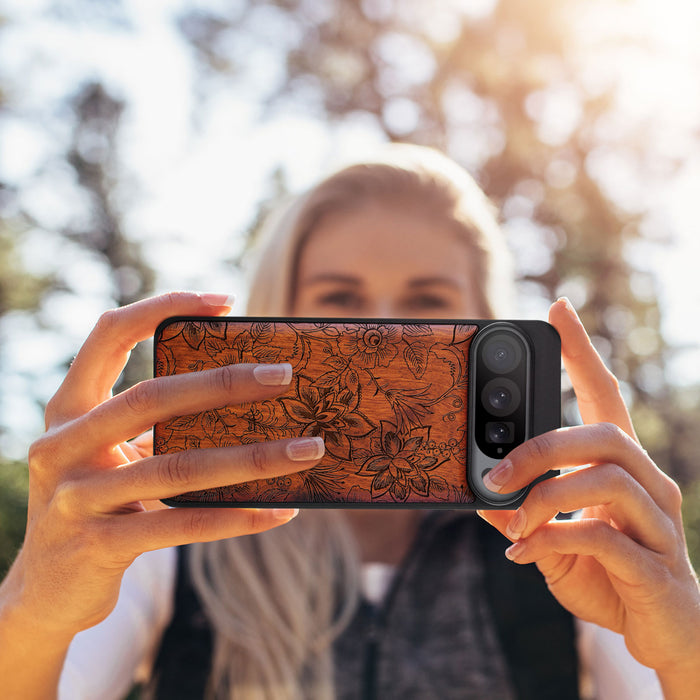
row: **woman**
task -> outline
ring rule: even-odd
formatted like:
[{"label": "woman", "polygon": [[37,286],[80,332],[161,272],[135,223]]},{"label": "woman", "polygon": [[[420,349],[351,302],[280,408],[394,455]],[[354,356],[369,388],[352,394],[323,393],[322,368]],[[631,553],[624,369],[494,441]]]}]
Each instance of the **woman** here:
[{"label": "woman", "polygon": [[[125,441],[160,420],[234,402],[269,398],[284,391],[290,380],[287,366],[241,366],[145,382],[113,398],[110,391],[132,346],[151,335],[160,319],[173,314],[223,314],[231,307],[224,296],[180,294],[148,300],[103,315],[47,409],[47,433],[31,448],[29,517],[25,545],[2,586],[0,616],[1,669],[9,697],[45,697],[55,692],[69,645],[76,633],[106,619],[116,604],[124,571],[141,552],[188,542],[218,541],[188,549],[186,567],[180,561],[174,613],[157,603],[172,586],[173,549],[145,556],[131,569],[156,586],[137,585],[104,624],[80,636],[66,666],[63,683],[103,631],[112,641],[98,659],[115,676],[103,675],[102,698],[124,678],[166,628],[156,666],[155,692],[165,698],[168,679],[185,684],[192,666],[176,652],[199,630],[212,644],[200,666],[212,665],[209,688],[251,698],[395,696],[434,697],[517,697],[529,670],[514,667],[511,637],[531,638],[539,660],[538,623],[526,631],[499,626],[500,605],[490,595],[489,576],[493,529],[464,513],[439,522],[416,511],[307,512],[283,527],[252,538],[236,536],[263,531],[293,519],[294,511],[159,509],[151,501],[187,491],[309,468],[323,455],[318,440],[306,438],[189,453],[175,457],[150,457],[147,438]],[[564,360],[577,394],[584,425],[540,436],[515,449],[489,476],[492,490],[515,491],[549,469],[587,465],[536,486],[518,512],[488,511],[481,515],[514,543],[506,555],[517,563],[536,562],[553,596],[574,615],[620,634],[636,660],[655,669],[667,698],[690,698],[700,682],[700,591],[684,545],[678,487],[653,464],[637,442],[616,381],[599,360],[571,306],[561,299],[551,307],[550,319],[561,335]],[[381,162],[341,171],[295,203],[272,228],[252,286],[248,311],[252,314],[470,318],[505,314],[503,255],[499,234],[482,193],[462,170],[433,151],[406,147]],[[373,632],[370,605],[356,605],[360,586],[368,597],[403,602],[405,614],[392,617],[391,638],[371,641],[358,656],[356,641]],[[581,520],[551,523],[554,513],[583,509]],[[454,605],[455,589],[464,582],[470,594]],[[123,625],[128,619],[146,621],[146,633]],[[511,574],[490,579],[496,590]],[[423,563],[410,568],[417,549]]]}]

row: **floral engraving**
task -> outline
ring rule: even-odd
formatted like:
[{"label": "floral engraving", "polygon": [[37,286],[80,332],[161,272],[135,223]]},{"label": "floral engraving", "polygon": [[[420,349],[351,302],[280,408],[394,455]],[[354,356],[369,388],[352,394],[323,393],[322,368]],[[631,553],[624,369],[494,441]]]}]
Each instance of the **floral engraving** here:
[{"label": "floral engraving", "polygon": [[225,407],[161,422],[154,428],[156,452],[246,444],[305,435],[323,437],[327,449],[324,458],[312,469],[278,478],[230,485],[183,495],[183,501],[274,502],[305,504],[343,502],[376,502],[405,504],[467,502],[474,499],[466,483],[466,412],[468,348],[477,327],[469,325],[437,324],[290,322],[274,320],[216,319],[172,322],[163,329],[156,347],[155,364],[157,376],[207,369],[237,362],[291,362],[295,376],[288,391],[276,399]]},{"label": "floral engraving", "polygon": [[404,502],[412,492],[420,496],[433,496],[439,500],[446,500],[449,494],[449,486],[444,478],[429,474],[441,464],[438,458],[424,451],[430,428],[413,429],[405,436],[400,435],[395,425],[382,420],[380,437],[371,439],[369,451],[358,449],[353,455],[356,461],[363,461],[359,474],[368,474],[372,476],[371,491],[372,498],[377,499],[388,492],[394,502]]}]

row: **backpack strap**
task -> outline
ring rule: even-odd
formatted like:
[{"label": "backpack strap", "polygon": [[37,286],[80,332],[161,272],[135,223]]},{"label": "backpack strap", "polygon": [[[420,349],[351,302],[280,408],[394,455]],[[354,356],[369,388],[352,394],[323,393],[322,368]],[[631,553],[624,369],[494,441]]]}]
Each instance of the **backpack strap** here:
[{"label": "backpack strap", "polygon": [[160,648],[154,664],[153,672],[145,696],[152,699],[166,698],[170,700],[188,700],[205,697],[205,691],[210,672],[213,655],[213,636],[210,624],[195,591],[189,572],[188,557],[188,546],[177,546],[177,572],[173,618],[164,633]]},{"label": "backpack strap", "polygon": [[515,564],[505,557],[504,552],[511,542],[479,517],[481,531],[480,537],[483,547],[487,593],[502,649],[511,670],[511,679],[519,700],[579,700],[578,665],[573,616],[559,604],[549,591],[542,575],[534,564],[524,565]]}]

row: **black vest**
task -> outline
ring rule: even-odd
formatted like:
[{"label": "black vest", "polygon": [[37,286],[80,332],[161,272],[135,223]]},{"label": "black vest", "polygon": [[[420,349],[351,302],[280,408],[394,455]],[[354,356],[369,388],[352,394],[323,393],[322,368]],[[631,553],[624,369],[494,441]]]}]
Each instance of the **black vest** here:
[{"label": "black vest", "polygon": [[[502,554],[510,542],[475,515],[458,511],[430,513],[385,602],[379,610],[362,603],[347,630],[337,639],[334,649],[338,698],[360,700],[454,698],[516,698],[520,700],[578,700],[578,678],[573,619],[551,595],[535,565],[515,565]],[[211,628],[191,582],[186,562],[187,547],[180,549],[173,619],[165,632],[155,665],[151,690],[153,698],[190,700],[203,697],[211,663],[213,643]],[[494,629],[493,640],[482,630]],[[466,627],[478,627],[475,635]]]}]

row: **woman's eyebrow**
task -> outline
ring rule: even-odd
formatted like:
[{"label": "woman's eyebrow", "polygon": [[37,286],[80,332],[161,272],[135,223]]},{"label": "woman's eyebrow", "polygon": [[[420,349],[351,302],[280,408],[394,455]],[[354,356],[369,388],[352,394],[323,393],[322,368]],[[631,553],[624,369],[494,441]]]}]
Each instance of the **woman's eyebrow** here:
[{"label": "woman's eyebrow", "polygon": [[409,281],[407,285],[411,288],[418,288],[432,286],[445,286],[457,289],[461,287],[458,281],[453,279],[439,276],[433,276],[435,277],[416,278]]},{"label": "woman's eyebrow", "polygon": [[361,282],[357,277],[351,275],[347,275],[339,273],[323,273],[303,279],[304,284],[329,283],[339,283],[354,286],[360,286]]}]

